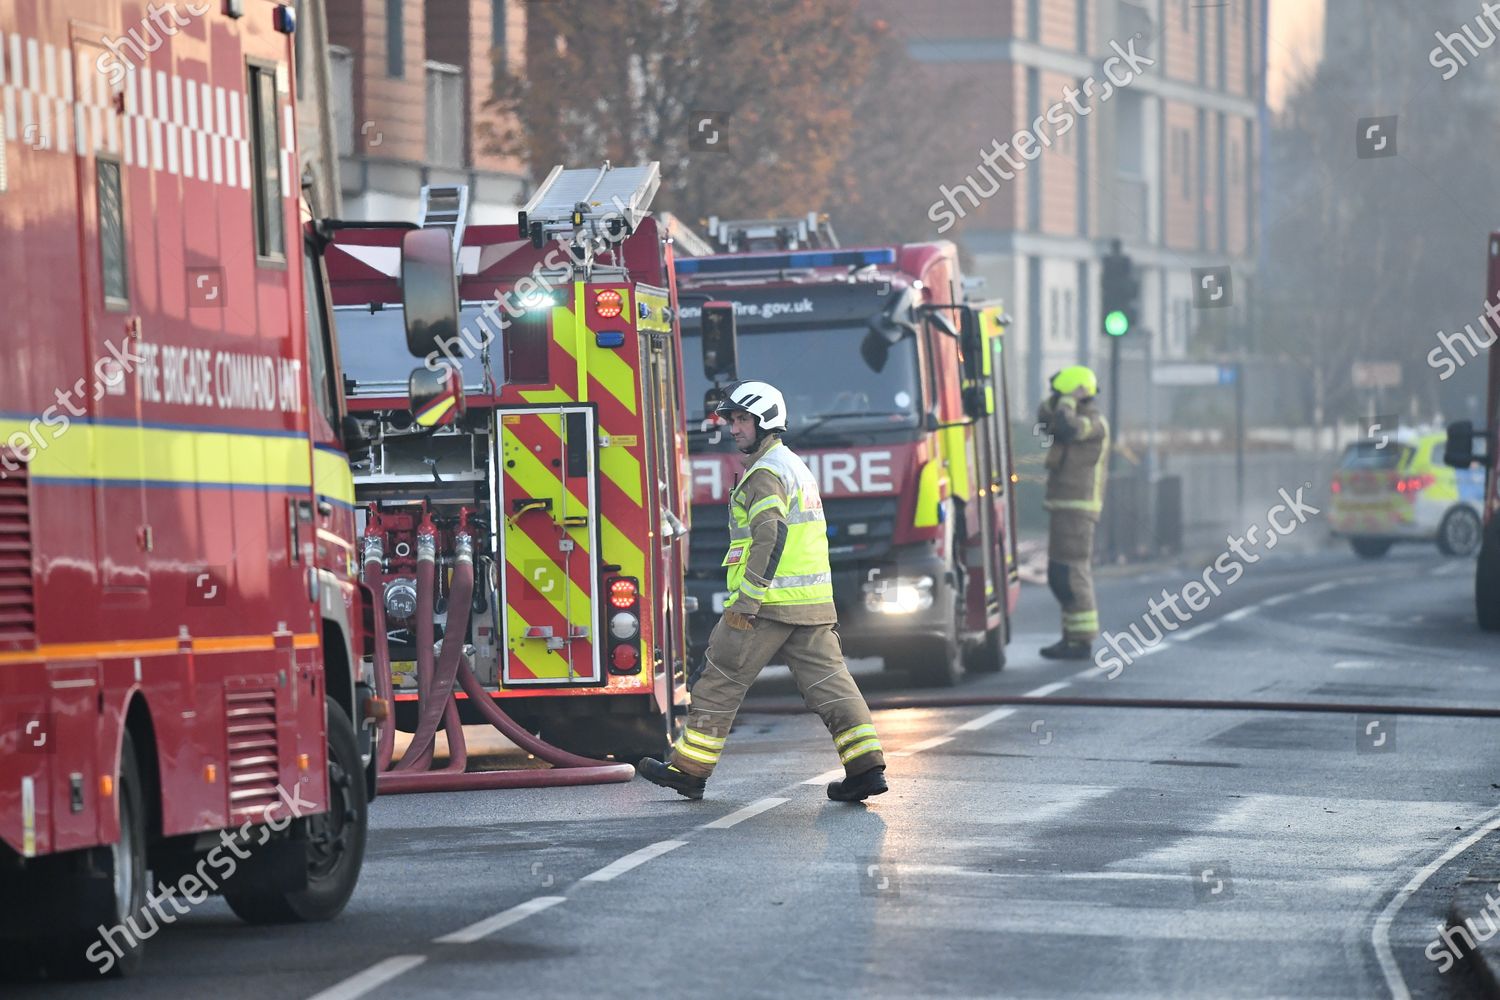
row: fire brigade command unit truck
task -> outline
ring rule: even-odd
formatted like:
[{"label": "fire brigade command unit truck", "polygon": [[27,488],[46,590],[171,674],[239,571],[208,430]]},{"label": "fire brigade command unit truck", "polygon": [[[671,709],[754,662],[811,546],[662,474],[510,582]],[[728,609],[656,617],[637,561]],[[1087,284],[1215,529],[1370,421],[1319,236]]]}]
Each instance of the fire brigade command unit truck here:
[{"label": "fire brigade command unit truck", "polygon": [[363,718],[372,678],[357,675],[364,645],[341,385],[318,253],[303,242],[293,141],[292,8],[261,0],[220,5],[156,29],[154,47],[122,40],[142,36],[147,4],[112,0],[0,4],[0,271],[7,279],[0,426],[0,963],[41,963],[53,974],[131,972],[161,922],[164,893],[179,904],[219,890],[248,921],[318,920],[338,914],[354,889],[364,851],[372,731]]},{"label": "fire brigade command unit truck", "polygon": [[[735,377],[765,379],[778,387],[788,399],[787,443],[809,462],[824,498],[842,641],[848,656],[883,656],[887,666],[908,671],[931,684],[952,684],[964,670],[1000,670],[1019,584],[1015,552],[1012,457],[1006,409],[1002,310],[965,303],[956,250],[946,242],[859,249],[842,249],[816,214],[806,219],[710,223],[710,235],[726,253],[679,259],[676,266],[682,296],[695,533],[706,539],[727,533],[727,499],[742,465],[727,434],[712,420],[713,399]],[[710,544],[693,549],[688,586],[700,603],[692,622],[694,649],[700,652],[725,598],[719,551]]]},{"label": "fire brigade command unit truck", "polygon": [[[671,283],[671,248],[647,208],[660,180],[654,163],[636,167],[552,171],[514,225],[467,225],[464,188],[424,189],[422,227],[349,225],[336,231],[328,252],[345,380],[352,410],[379,426],[378,446],[354,474],[367,553],[378,553],[378,579],[368,579],[383,607],[398,725],[404,729],[431,728],[453,689],[446,674],[434,685],[431,649],[455,623],[453,670],[468,682],[456,698],[462,722],[482,722],[490,708],[470,699],[487,697],[522,727],[568,752],[626,760],[664,753],[686,702],[685,546],[689,513],[679,337]],[[427,345],[407,342],[402,331],[431,326],[401,311],[401,288],[414,298],[410,240],[436,232],[452,284],[456,273],[460,323]],[[452,569],[461,558],[475,565],[466,610],[449,605]],[[424,558],[437,572],[419,573]]]}]

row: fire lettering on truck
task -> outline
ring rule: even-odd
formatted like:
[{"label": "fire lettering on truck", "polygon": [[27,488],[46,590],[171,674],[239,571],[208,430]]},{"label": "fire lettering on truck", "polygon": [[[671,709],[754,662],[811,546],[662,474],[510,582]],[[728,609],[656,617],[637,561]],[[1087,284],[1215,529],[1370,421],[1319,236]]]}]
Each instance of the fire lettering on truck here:
[{"label": "fire lettering on truck", "polygon": [[145,402],[246,411],[295,413],[303,409],[301,360],[280,357],[162,344],[142,344],[139,349],[141,360],[138,370],[140,396]]},{"label": "fire lettering on truck", "polygon": [[[818,484],[821,493],[832,495],[863,495],[896,492],[892,471],[893,453],[887,449],[870,451],[814,453],[802,456]],[[726,462],[734,461],[727,456],[719,457],[707,456],[692,459],[693,490],[701,498],[706,494],[711,501],[723,501],[727,498],[729,473]]]}]

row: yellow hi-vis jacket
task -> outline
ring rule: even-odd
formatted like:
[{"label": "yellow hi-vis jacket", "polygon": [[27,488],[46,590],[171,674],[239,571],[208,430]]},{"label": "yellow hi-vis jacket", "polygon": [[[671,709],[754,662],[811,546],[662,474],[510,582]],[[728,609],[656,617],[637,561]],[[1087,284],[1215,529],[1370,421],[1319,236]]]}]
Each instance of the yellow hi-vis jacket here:
[{"label": "yellow hi-vis jacket", "polygon": [[1046,457],[1045,466],[1048,471],[1044,507],[1051,511],[1065,510],[1079,512],[1097,521],[1101,514],[1107,475],[1110,430],[1107,423],[1091,398],[1080,402],[1070,397],[1054,397],[1040,404],[1037,420],[1053,438]]},{"label": "yellow hi-vis jacket", "polygon": [[751,466],[730,496],[730,545],[722,565],[727,566],[728,609],[796,624],[819,624],[836,622],[823,504],[815,480],[805,463],[780,441],[779,435],[769,435],[752,458]]}]

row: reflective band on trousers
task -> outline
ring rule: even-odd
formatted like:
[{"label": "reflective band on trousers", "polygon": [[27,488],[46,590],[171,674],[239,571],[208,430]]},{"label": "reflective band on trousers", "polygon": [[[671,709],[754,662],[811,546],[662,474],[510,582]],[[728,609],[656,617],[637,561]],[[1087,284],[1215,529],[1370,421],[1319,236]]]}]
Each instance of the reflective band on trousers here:
[{"label": "reflective band on trousers", "polygon": [[[778,477],[788,498],[784,517],[788,533],[781,553],[763,597],[756,585],[747,585],[745,578],[752,516],[740,491],[736,489],[730,499],[731,529],[731,551],[740,548],[739,558],[727,562],[727,589],[734,595],[744,590],[747,597],[758,598],[763,605],[803,605],[831,603],[833,598],[826,528],[821,500],[815,480],[805,463],[783,444],[778,443],[747,470],[746,481],[756,470],[767,469]],[[768,509],[763,499],[756,507]]]}]

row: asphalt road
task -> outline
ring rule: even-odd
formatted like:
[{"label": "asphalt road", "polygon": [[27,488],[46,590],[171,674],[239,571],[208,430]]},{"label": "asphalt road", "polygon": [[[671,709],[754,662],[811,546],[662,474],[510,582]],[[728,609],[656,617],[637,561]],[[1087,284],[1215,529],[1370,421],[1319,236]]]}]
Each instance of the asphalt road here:
[{"label": "asphalt road", "polygon": [[[152,940],[143,974],[130,982],[16,988],[13,996],[280,998],[373,996],[719,997],[732,996],[1342,997],[1479,995],[1463,963],[1443,974],[1427,955],[1472,841],[1500,817],[1500,722],[1475,718],[1050,706],[890,710],[875,717],[890,758],[891,793],[860,807],[827,802],[822,787],[837,759],[815,717],[743,714],[704,802],[691,803],[642,782],[593,788],[391,797],[378,799],[362,883],[344,916],[329,925],[249,929],[212,900]],[[1055,636],[1056,609],[1043,587],[1026,588],[1006,671],[962,684],[960,693],[1500,706],[1495,643],[1473,627],[1471,566],[1419,548],[1367,563],[1341,551],[1268,553],[1167,641],[1111,678],[1083,663],[1049,664],[1034,651]],[[1100,578],[1102,621],[1115,633],[1141,618],[1148,598],[1202,574],[1201,565]],[[855,664],[871,695],[909,692],[904,680]],[[789,694],[785,673],[769,670],[756,696]]]}]

